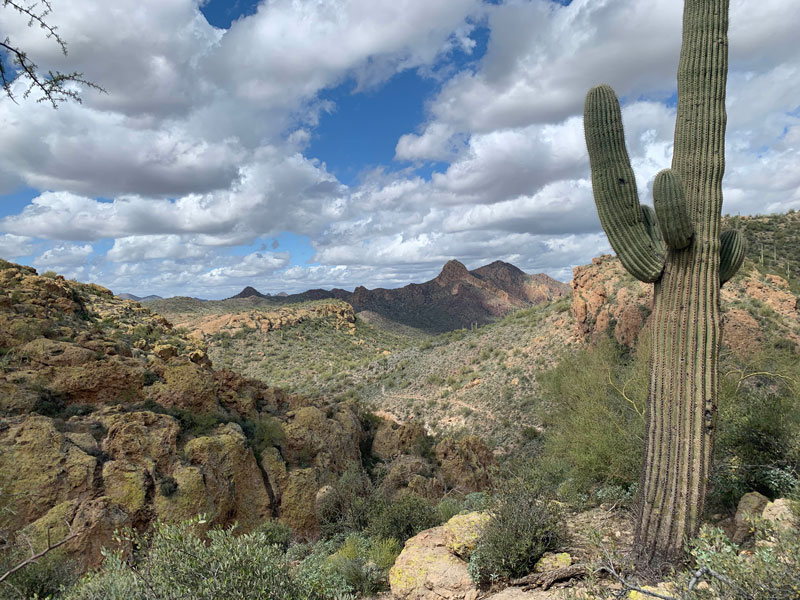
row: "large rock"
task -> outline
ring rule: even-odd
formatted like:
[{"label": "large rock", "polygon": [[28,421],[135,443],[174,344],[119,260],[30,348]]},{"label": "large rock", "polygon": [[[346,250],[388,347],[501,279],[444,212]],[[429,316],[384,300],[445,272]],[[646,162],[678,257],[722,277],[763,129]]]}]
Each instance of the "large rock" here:
[{"label": "large rock", "polygon": [[473,434],[457,440],[446,438],[435,447],[435,454],[440,463],[445,482],[449,488],[456,489],[465,493],[475,492],[487,489],[491,483],[492,471],[497,465],[496,459],[483,440]]},{"label": "large rock", "polygon": [[403,454],[416,454],[426,434],[422,423],[417,421],[411,421],[404,423],[398,423],[390,420],[384,419],[378,427],[373,440],[371,451],[373,455],[383,460],[389,460]]},{"label": "large rock", "polygon": [[202,473],[205,490],[205,495],[210,502],[209,521],[214,523],[225,524],[237,521],[245,532],[271,517],[271,504],[262,473],[251,450],[247,446],[245,437],[238,425],[230,423],[220,427],[211,435],[196,438],[189,441],[184,448],[184,453],[190,464],[199,468]]},{"label": "large rock", "polygon": [[761,516],[764,509],[769,504],[769,499],[758,492],[749,492],[740,499],[735,516],[735,527],[732,538],[735,543],[739,544],[746,540],[750,535],[751,531],[751,524],[748,520]]},{"label": "large rock", "polygon": [[447,548],[454,554],[465,560],[469,559],[486,525],[490,519],[489,513],[472,512],[466,514],[456,515],[449,520],[443,527],[442,537]]},{"label": "large rock", "polygon": [[395,599],[410,600],[476,600],[479,592],[469,575],[467,569],[467,563],[456,556],[447,546],[443,526],[421,532],[407,541],[389,574],[389,579],[392,595]]},{"label": "large rock", "polygon": [[4,476],[6,488],[2,491],[15,498],[13,510],[2,517],[8,529],[16,529],[44,515],[50,508],[67,500],[84,500],[94,495],[96,484],[95,478],[97,459],[89,455],[57,430],[52,419],[40,416],[30,416],[0,432],[0,474]]},{"label": "large rock", "polygon": [[779,498],[773,502],[769,502],[764,508],[761,517],[770,522],[779,530],[793,529],[798,527],[798,518],[793,509],[791,501],[785,498]]},{"label": "large rock", "polygon": [[171,416],[145,411],[127,413],[123,412],[110,412],[99,415],[108,430],[102,445],[104,450],[112,459],[121,460],[144,467],[155,475],[156,471],[167,473],[177,451],[177,443],[180,427],[176,419]]},{"label": "large rock", "polygon": [[328,413],[314,406],[305,406],[297,409],[284,428],[286,439],[281,445],[284,458],[288,463],[305,468],[312,466],[317,467],[320,471],[332,474],[341,474],[351,463],[360,463],[361,457],[359,446],[362,429],[356,413],[347,406],[341,406],[329,409]]}]

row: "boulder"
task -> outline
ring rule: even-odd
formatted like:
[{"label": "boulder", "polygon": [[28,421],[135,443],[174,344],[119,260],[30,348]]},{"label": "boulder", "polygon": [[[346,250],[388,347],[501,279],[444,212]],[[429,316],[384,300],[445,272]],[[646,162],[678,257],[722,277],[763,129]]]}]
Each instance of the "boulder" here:
[{"label": "boulder", "polygon": [[735,543],[740,544],[750,537],[751,530],[751,526],[748,520],[757,517],[761,516],[764,509],[769,502],[768,498],[758,492],[749,492],[740,499],[735,516],[735,527],[732,539]]},{"label": "boulder", "polygon": [[317,494],[320,488],[317,472],[313,467],[303,469],[296,469],[288,472],[286,484],[282,492],[279,514],[280,520],[290,526],[298,535],[315,538],[319,531],[319,525],[316,514]]},{"label": "boulder", "polygon": [[233,521],[238,522],[244,531],[250,530],[265,520],[271,518],[272,508],[262,473],[251,450],[247,446],[245,437],[238,425],[229,423],[217,428],[212,435],[195,438],[189,441],[184,448],[184,454],[191,465],[197,467],[201,471],[206,497],[211,505],[208,514],[209,523],[229,524]]},{"label": "boulder", "polygon": [[761,517],[770,522],[779,530],[798,528],[798,519],[792,506],[792,502],[785,498],[779,498],[773,502],[769,502],[764,508]]},{"label": "boulder", "polygon": [[30,416],[0,432],[0,474],[4,475],[8,487],[2,491],[16,498],[13,512],[3,516],[7,527],[13,530],[39,518],[56,505],[69,500],[84,500],[94,495],[96,486],[95,475],[98,460],[85,452],[57,430],[52,419],[41,416]]},{"label": "boulder", "polygon": [[479,591],[469,576],[467,569],[467,563],[453,554],[446,544],[443,526],[424,531],[409,539],[389,572],[389,581],[393,598],[401,600],[477,600]]},{"label": "boulder", "polygon": [[445,545],[449,551],[465,560],[469,559],[490,517],[488,513],[473,512],[455,516],[442,526],[442,535]]},{"label": "boulder", "polygon": [[132,412],[131,413],[119,412],[102,413],[99,417],[104,423],[108,430],[102,445],[104,450],[112,459],[125,461],[145,468],[153,473],[158,470],[164,473],[169,472],[169,466],[177,452],[177,440],[180,430],[179,422],[173,417],[148,411]]},{"label": "boulder", "polygon": [[359,446],[361,434],[361,426],[357,416],[353,410],[346,406],[330,409],[328,414],[320,408],[313,406],[302,406],[297,409],[284,427],[286,439],[280,446],[287,463],[305,468],[313,466],[327,473],[334,475],[341,474],[351,463],[360,463],[361,457]]}]

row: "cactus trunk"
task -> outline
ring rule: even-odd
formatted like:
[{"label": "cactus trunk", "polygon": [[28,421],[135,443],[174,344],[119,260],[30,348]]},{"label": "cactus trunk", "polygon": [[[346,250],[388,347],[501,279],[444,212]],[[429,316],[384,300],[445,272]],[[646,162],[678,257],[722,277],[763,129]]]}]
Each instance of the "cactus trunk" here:
[{"label": "cactus trunk", "polygon": [[672,563],[682,555],[685,540],[696,533],[703,507],[709,478],[718,392],[720,324],[720,222],[724,166],[725,92],[727,69],[727,28],[728,0],[687,0],[684,7],[682,48],[678,73],[678,105],[672,170],[683,181],[688,215],[693,222],[694,236],[688,249],[668,249],[663,276],[656,283],[651,337],[652,357],[648,407],[648,424],[635,543],[641,562],[663,561]]},{"label": "cactus trunk", "polygon": [[[652,350],[645,457],[640,482],[634,551],[640,564],[658,568],[682,558],[685,540],[696,533],[704,503],[710,471],[718,393],[720,324],[719,286],[732,276],[740,265],[744,254],[741,236],[735,231],[720,235],[724,154],[728,0],[684,0],[683,39],[678,74],[678,105],[672,168],[660,173],[653,188],[656,211],[636,211],[635,186],[633,193],[616,97],[608,86],[599,86],[590,91],[586,101],[585,128],[592,170],[592,182],[601,222],[618,256],[635,277],[656,285],[650,339]],[[649,223],[656,213],[658,228]],[[645,257],[648,269],[641,268]]]}]

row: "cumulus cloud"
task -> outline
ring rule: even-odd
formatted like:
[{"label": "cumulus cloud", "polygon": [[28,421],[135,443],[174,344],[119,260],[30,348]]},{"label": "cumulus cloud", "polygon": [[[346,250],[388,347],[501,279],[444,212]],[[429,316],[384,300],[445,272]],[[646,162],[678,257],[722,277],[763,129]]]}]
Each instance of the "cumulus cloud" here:
[{"label": "cumulus cloud", "polygon": [[29,255],[33,252],[33,238],[27,236],[23,236],[11,234],[2,234],[0,237],[0,257],[8,259]]},{"label": "cumulus cloud", "polygon": [[[224,32],[207,24],[195,0],[73,0],[55,3],[52,18],[69,44],[69,57],[8,10],[0,10],[0,30],[25,47],[43,68],[79,69],[109,93],[84,92],[84,105],[66,104],[56,111],[32,102],[0,103],[4,142],[0,149],[0,194],[24,184],[42,191],[24,210],[0,219],[0,254],[21,256],[45,248],[35,264],[94,279],[122,292],[222,296],[252,284],[264,291],[299,291],[311,287],[393,286],[434,277],[443,262],[456,257],[472,268],[499,258],[568,280],[573,266],[609,249],[593,208],[581,116],[584,93],[597,82],[611,83],[622,98],[626,137],[642,201],[649,202],[652,176],[671,162],[675,108],[672,100],[680,41],[681,4],[670,0],[574,0],[567,6],[548,0],[508,0],[500,4],[468,0],[324,0],[317,2],[271,0]],[[731,0],[725,213],[777,212],[800,206],[800,48],[795,39],[800,6],[790,0],[763,0],[756,11],[746,0]],[[310,151],[322,115],[336,108],[321,92],[350,79],[360,93],[409,68],[437,78],[440,85],[427,103],[424,121],[395,140],[395,164],[364,173],[356,185],[342,185]],[[309,236],[316,265],[291,265],[289,253],[266,250],[239,256],[230,248],[277,236],[283,231]],[[454,53],[474,51],[476,22],[490,30],[486,55],[458,70],[449,59]],[[114,240],[104,257],[92,252],[90,243]]]}]

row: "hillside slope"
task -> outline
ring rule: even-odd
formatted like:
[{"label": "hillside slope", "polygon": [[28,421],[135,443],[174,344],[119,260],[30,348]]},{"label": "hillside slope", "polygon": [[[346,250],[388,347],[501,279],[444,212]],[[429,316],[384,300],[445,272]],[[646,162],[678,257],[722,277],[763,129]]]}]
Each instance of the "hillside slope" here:
[{"label": "hillside slope", "polygon": [[[398,454],[412,453],[419,444],[406,447],[392,441],[392,429],[381,428],[381,419],[367,418],[355,403],[314,400],[284,392],[226,369],[214,370],[203,345],[138,303],[118,298],[101,286],[68,281],[60,276],[41,276],[33,269],[0,260],[0,551],[12,540],[8,532],[24,532],[36,549],[65,536],[69,527],[76,536],[63,547],[85,568],[100,563],[102,546],[115,548],[114,531],[128,526],[143,529],[156,520],[181,520],[204,513],[206,526],[239,524],[241,531],[249,531],[269,519],[280,519],[301,536],[313,536],[320,530],[314,503],[319,489],[336,481],[345,470]],[[435,496],[443,492],[441,472],[453,456],[451,443],[435,465],[432,457],[413,457],[416,467],[415,490]],[[486,466],[457,457],[459,469],[485,471]],[[389,493],[401,493],[408,481],[399,479]],[[379,444],[377,459],[372,456],[374,442]],[[491,452],[480,455],[491,462]]]}]

